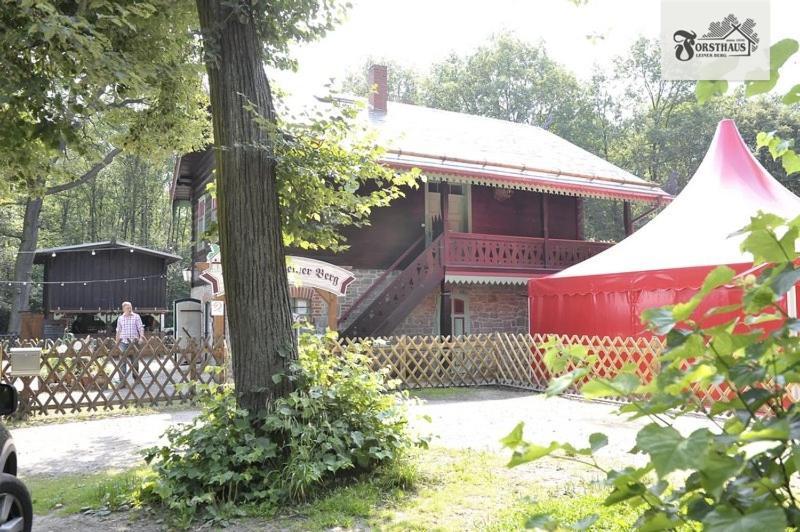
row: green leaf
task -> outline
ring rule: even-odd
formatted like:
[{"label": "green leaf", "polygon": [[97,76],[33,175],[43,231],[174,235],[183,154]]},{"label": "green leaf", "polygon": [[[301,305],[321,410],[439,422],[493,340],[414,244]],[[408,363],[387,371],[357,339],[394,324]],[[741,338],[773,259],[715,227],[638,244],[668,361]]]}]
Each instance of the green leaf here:
[{"label": "green leaf", "polygon": [[646,426],[637,433],[636,448],[650,455],[652,463],[657,473],[661,477],[673,471],[693,468],[697,464],[702,461],[707,454],[712,437],[711,433],[706,429],[699,429],[691,434],[688,438],[684,438],[677,430],[671,427],[662,427],[654,423]]},{"label": "green leaf", "polygon": [[720,497],[725,482],[737,473],[742,466],[739,460],[733,457],[717,452],[709,453],[709,454],[698,469],[704,490],[716,498]]},{"label": "green leaf", "polygon": [[772,506],[760,509],[743,514],[728,505],[720,505],[708,514],[703,521],[705,532],[760,532],[785,530],[787,524],[783,510],[776,506]]},{"label": "green leaf", "polygon": [[673,315],[672,309],[668,307],[646,309],[642,314],[642,322],[647,324],[653,331],[660,335],[666,334],[672,330],[676,324],[676,321]]},{"label": "green leaf", "polygon": [[562,446],[556,442],[552,442],[549,446],[545,447],[532,444],[526,444],[522,450],[517,452],[514,452],[511,459],[507,465],[507,467],[513,467],[534,461],[550,454]]},{"label": "green leaf", "polygon": [[549,514],[537,514],[530,517],[526,522],[525,527],[531,529],[550,531],[554,531],[558,529],[558,524]]},{"label": "green leaf", "polygon": [[777,70],[781,68],[789,58],[797,52],[799,47],[798,42],[794,39],[788,39],[788,38],[777,42],[770,47],[770,69]]},{"label": "green leaf", "polygon": [[790,175],[795,173],[800,172],[800,158],[795,151],[789,150],[782,155],[781,159],[782,165],[787,175]]},{"label": "green leaf", "polygon": [[796,103],[800,101],[800,83],[792,87],[784,96],[782,100],[784,104],[789,105]]},{"label": "green leaf", "polygon": [[570,526],[571,529],[577,532],[581,532],[587,530],[598,521],[600,515],[594,514],[590,514]]},{"label": "green leaf", "polygon": [[560,376],[555,379],[551,380],[546,391],[546,396],[550,397],[561,394],[578,380],[589,374],[589,368],[577,368]]},{"label": "green leaf", "polygon": [[697,82],[695,89],[695,93],[697,100],[701,105],[713,97],[724,94],[728,89],[728,81],[724,80],[702,80]]},{"label": "green leaf", "polygon": [[523,435],[524,423],[520,421],[511,432],[500,440],[500,442],[504,447],[511,448],[515,448],[523,442]]},{"label": "green leaf", "polygon": [[581,388],[580,392],[584,397],[589,399],[605,397],[625,397],[631,395],[638,388],[641,383],[639,377],[631,373],[621,373],[612,380],[604,379],[594,379],[588,382]]},{"label": "green leaf", "polygon": [[601,433],[594,433],[589,436],[589,441],[592,452],[595,452],[604,447],[608,445],[608,438],[605,434]]}]

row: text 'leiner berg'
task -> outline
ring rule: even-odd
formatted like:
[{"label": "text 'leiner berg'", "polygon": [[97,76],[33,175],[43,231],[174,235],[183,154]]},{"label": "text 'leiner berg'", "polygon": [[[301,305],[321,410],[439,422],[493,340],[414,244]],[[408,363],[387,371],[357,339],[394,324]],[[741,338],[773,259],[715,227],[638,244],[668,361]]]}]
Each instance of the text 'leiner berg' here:
[{"label": "text 'leiner berg'", "polygon": [[292,266],[287,266],[287,273],[303,276],[315,276],[320,279],[331,282],[334,286],[338,286],[339,282],[339,277],[333,274],[327,272],[322,268],[316,268],[315,270],[311,268],[296,268]]}]

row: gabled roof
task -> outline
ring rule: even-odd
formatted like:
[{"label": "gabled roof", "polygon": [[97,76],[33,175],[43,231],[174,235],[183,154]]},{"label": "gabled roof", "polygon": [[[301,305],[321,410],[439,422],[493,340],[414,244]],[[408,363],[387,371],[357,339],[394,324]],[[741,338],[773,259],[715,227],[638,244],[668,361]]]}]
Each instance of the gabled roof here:
[{"label": "gabled roof", "polygon": [[36,250],[34,257],[35,263],[44,263],[47,257],[55,253],[67,253],[85,250],[117,249],[130,250],[135,253],[145,254],[155,256],[166,259],[167,265],[181,260],[180,256],[169,253],[129,244],[121,241],[108,240],[97,242],[40,249]]},{"label": "gabled roof", "polygon": [[[426,176],[438,180],[498,186],[577,196],[665,203],[673,199],[657,185],[640,178],[542,128],[531,125],[389,101],[385,112],[364,109],[360,116],[365,123],[377,133],[379,143],[386,151],[382,161],[389,166],[400,169],[420,168]],[[171,189],[173,202],[190,198],[191,189],[210,176],[209,150],[186,155],[177,162]],[[278,103],[291,115],[293,111],[329,105],[325,100],[293,97]],[[338,101],[365,104],[364,99],[339,96]]]},{"label": "gabled roof", "polygon": [[544,129],[535,126],[473,115],[393,102],[388,102],[387,112],[365,111],[370,126],[378,132],[380,144],[388,151],[383,160],[389,165],[401,168],[420,167],[424,173],[441,176],[449,181],[459,181],[582,196],[645,201],[669,201],[672,197],[654,184],[640,178]]},{"label": "gabled roof", "polygon": [[793,219],[800,211],[800,198],[784,187],[761,166],[742,139],[733,121],[727,119],[720,122],[707,153],[696,173],[676,199],[650,222],[618,244],[585,261],[537,282],[545,283],[550,279],[610,275],[628,272],[656,272],[676,269],[752,263],[752,257],[739,249],[744,236],[730,237],[746,225],[759,210]]}]

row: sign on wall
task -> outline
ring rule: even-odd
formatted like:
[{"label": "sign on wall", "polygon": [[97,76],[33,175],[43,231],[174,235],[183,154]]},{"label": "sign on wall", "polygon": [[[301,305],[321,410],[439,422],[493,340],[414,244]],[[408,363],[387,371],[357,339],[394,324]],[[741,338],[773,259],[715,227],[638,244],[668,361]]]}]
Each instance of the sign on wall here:
[{"label": "sign on wall", "polygon": [[317,288],[341,296],[345,295],[348,287],[355,279],[351,272],[334,265],[313,259],[294,256],[286,256],[288,284],[295,286]]},{"label": "sign on wall", "polygon": [[224,309],[225,305],[223,300],[214,300],[210,302],[210,316],[224,316]]}]

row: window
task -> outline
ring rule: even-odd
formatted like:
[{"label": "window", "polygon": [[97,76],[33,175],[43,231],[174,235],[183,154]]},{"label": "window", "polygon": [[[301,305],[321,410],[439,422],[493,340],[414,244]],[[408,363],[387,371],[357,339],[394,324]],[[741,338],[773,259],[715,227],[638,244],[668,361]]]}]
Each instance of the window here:
[{"label": "window", "polygon": [[199,251],[205,247],[205,242],[203,238],[204,233],[211,227],[212,223],[216,221],[216,199],[209,194],[205,194],[198,199],[195,212],[196,236],[196,247]]},{"label": "window", "polygon": [[467,321],[467,309],[466,300],[461,297],[451,297],[452,310],[451,314],[452,324],[452,332],[453,336],[461,336],[469,333],[469,329]]},{"label": "window", "polygon": [[310,300],[301,298],[291,298],[291,307],[293,318],[295,322],[308,322],[311,312],[311,304]]},{"label": "window", "polygon": [[[450,301],[451,307],[451,336],[469,335],[471,331],[469,320],[469,305],[466,297],[459,295],[451,295]],[[437,304],[435,316],[434,328],[435,334],[441,334],[440,325],[441,315],[440,298],[437,297]]]},{"label": "window", "polygon": [[[464,186],[460,184],[450,184],[449,193],[451,195],[455,195],[459,196],[464,195]],[[428,182],[428,192],[435,193],[439,193],[441,189],[441,182]]]}]

